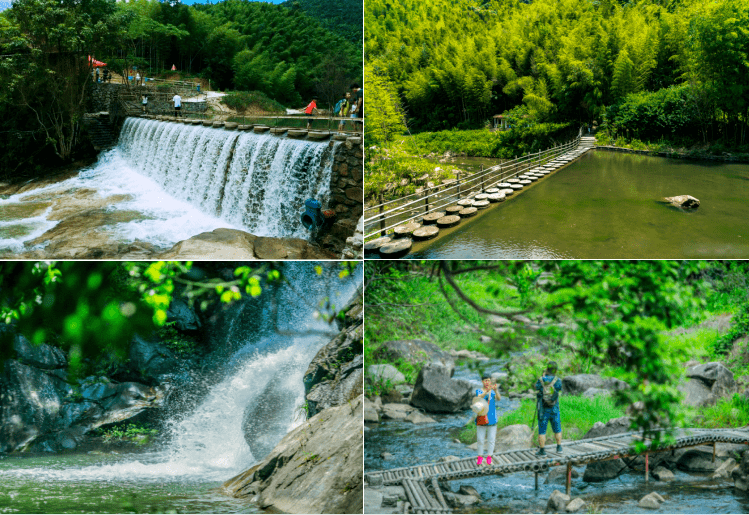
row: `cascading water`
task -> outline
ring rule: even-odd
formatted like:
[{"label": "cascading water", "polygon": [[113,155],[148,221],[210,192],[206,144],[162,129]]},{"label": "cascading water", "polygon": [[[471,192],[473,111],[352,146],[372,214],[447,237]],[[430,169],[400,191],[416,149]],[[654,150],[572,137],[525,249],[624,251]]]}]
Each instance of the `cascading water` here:
[{"label": "cascading water", "polygon": [[[42,482],[46,488],[65,488],[59,485],[64,483],[91,488],[94,483],[122,484],[131,487],[137,484],[204,484],[224,481],[255,464],[266,454],[292,429],[303,422],[304,387],[302,379],[311,360],[338,330],[316,314],[322,304],[332,303],[340,308],[352,300],[362,284],[363,274],[361,265],[344,279],[338,279],[339,265],[331,263],[289,262],[282,265],[288,284],[267,287],[261,297],[240,302],[229,311],[226,322],[234,322],[225,328],[225,345],[232,350],[221,361],[225,364],[213,373],[219,376],[198,406],[168,423],[169,440],[162,450],[150,453],[107,458],[105,464],[68,467],[52,465],[5,468],[0,462],[0,483],[29,481]],[[247,322],[251,317],[257,330],[246,332]],[[322,266],[322,276],[316,273],[315,266]],[[209,510],[218,510],[215,504]]]},{"label": "cascading water", "polygon": [[298,140],[275,135],[233,131],[128,117],[124,124],[117,147],[101,153],[96,163],[67,178],[47,181],[35,188],[25,186],[20,192],[0,197],[0,254],[17,253],[30,249],[42,250],[56,230],[63,229],[65,236],[56,235],[64,241],[84,236],[89,239],[76,245],[89,248],[108,244],[143,242],[164,249],[198,234],[219,228],[240,229],[259,236],[307,238],[308,233],[298,220],[306,198],[316,198],[324,203],[329,198],[333,159],[337,143]]},{"label": "cascading water", "polygon": [[332,165],[332,151],[328,144],[279,137],[271,134],[217,130],[196,125],[187,125],[135,118],[127,118],[120,134],[119,149],[133,168],[154,180],[173,196],[254,234],[267,236],[306,237],[305,233],[298,221],[298,214],[303,208],[304,199],[312,197],[324,202],[328,200]]}]

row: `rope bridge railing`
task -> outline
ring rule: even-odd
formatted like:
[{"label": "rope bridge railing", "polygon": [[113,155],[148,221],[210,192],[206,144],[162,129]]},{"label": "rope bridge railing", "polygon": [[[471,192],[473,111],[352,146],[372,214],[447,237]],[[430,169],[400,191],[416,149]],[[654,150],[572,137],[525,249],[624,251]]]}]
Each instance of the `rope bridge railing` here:
[{"label": "rope bridge railing", "polygon": [[479,193],[526,172],[533,168],[541,166],[578,147],[582,136],[582,127],[576,138],[565,144],[510,160],[464,177],[458,176],[433,187],[425,187],[422,191],[384,202],[380,196],[380,203],[365,208],[364,215],[365,239],[385,236],[388,230],[428,214],[439,211],[472,194]]}]

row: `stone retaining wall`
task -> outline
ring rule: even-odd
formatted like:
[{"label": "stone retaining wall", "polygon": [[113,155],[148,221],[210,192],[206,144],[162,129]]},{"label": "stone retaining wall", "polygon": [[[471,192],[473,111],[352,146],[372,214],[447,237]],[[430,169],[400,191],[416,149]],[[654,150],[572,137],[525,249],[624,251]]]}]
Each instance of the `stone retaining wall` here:
[{"label": "stone retaining wall", "polygon": [[338,146],[335,153],[331,179],[331,198],[326,208],[335,210],[337,218],[330,232],[322,237],[323,247],[339,250],[344,246],[345,240],[353,235],[356,229],[357,223],[363,212],[363,143],[361,137],[348,137],[342,144]]}]

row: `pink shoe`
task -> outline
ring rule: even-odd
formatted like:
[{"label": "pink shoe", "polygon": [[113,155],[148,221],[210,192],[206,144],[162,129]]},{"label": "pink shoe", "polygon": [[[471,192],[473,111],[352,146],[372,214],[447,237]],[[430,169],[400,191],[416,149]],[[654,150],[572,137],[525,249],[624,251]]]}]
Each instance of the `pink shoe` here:
[{"label": "pink shoe", "polygon": [[486,457],[487,465],[491,466],[492,462],[492,460],[491,456],[488,456]]},{"label": "pink shoe", "polygon": [[477,459],[477,466],[480,466],[482,464],[483,458],[480,456],[478,456]]}]

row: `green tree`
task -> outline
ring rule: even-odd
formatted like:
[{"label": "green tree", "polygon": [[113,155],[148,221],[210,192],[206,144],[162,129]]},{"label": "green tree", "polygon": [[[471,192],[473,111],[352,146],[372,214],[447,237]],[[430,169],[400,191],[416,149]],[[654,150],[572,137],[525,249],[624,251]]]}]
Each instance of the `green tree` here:
[{"label": "green tree", "polygon": [[366,64],[365,69],[365,82],[367,86],[367,97],[366,104],[372,107],[367,109],[367,129],[364,134],[368,145],[389,142],[394,136],[405,133],[406,129],[404,113],[396,91],[385,77],[377,72],[376,64]]}]

